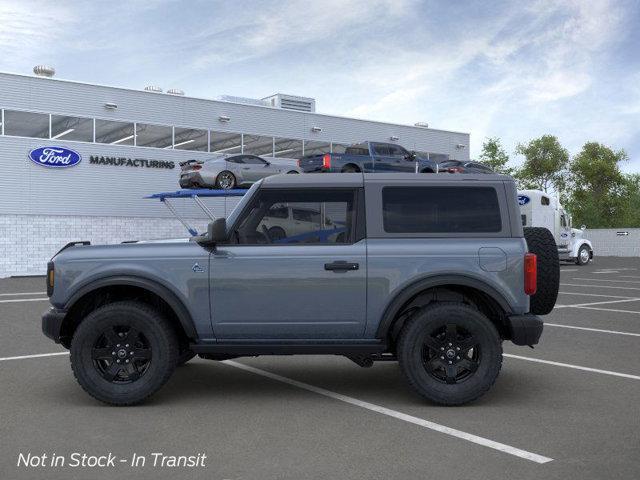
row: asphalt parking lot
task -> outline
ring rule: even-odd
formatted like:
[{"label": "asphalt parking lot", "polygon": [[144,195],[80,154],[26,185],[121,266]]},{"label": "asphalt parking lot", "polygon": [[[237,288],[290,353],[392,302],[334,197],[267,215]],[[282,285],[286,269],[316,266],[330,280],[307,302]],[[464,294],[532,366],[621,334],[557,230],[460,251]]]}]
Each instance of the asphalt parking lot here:
[{"label": "asphalt parking lot", "polygon": [[[492,391],[468,407],[445,408],[426,403],[408,389],[395,363],[379,363],[366,370],[341,357],[262,357],[222,363],[197,359],[178,369],[168,384],[145,405],[126,408],[105,407],[85,394],[74,380],[65,350],[46,339],[40,332],[40,315],[47,307],[42,278],[0,279],[0,479],[117,478],[294,479],[320,478],[353,479],[473,478],[478,479],[632,479],[640,475],[640,259],[598,258],[590,266],[562,265],[561,293],[555,311],[548,316],[541,344],[533,350],[504,343],[505,355],[502,372]],[[26,452],[66,455],[79,451],[94,455],[111,453],[123,458],[160,452],[172,455],[207,454],[206,467],[182,468],[119,465],[109,468],[17,467],[18,455]]]}]

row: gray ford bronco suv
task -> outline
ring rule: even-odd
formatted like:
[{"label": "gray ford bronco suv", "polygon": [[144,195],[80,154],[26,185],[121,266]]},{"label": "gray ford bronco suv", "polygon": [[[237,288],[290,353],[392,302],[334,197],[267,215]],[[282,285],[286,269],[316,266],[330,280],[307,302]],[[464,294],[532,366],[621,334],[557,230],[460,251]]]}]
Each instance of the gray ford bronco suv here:
[{"label": "gray ford bronco suv", "polygon": [[[47,288],[52,307],[42,318],[43,333],[70,350],[71,367],[80,385],[92,396],[111,405],[137,404],[161,388],[177,366],[196,356],[218,361],[241,356],[305,354],[340,354],[365,367],[382,360],[398,361],[410,386],[423,397],[440,404],[452,405],[466,403],[484,394],[496,380],[502,364],[502,341],[531,346],[538,342],[544,325],[537,315],[549,313],[556,302],[559,274],[557,250],[551,233],[543,229],[522,230],[515,184],[510,177],[495,175],[337,174],[317,175],[278,175],[261,180],[251,187],[228,217],[210,223],[206,234],[182,242],[132,243],[97,246],[75,241],[56,254],[48,265]],[[292,207],[311,212],[291,233],[271,238],[268,223]]]}]

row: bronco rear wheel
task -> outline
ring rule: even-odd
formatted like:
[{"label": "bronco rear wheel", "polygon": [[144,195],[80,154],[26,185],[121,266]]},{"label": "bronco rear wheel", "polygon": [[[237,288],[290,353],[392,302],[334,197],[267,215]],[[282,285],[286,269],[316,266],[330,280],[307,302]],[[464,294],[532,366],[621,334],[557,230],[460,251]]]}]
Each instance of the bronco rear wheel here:
[{"label": "bronco rear wheel", "polygon": [[442,405],[458,405],[472,401],[484,394],[494,383],[500,371],[502,362],[502,349],[501,340],[496,329],[489,319],[476,309],[461,303],[447,303],[443,302],[427,306],[407,321],[401,332],[397,347],[400,366],[410,386],[418,393],[429,400]]},{"label": "bronco rear wheel", "polygon": [[93,311],[82,321],[74,334],[71,344],[71,364],[75,377],[84,390],[95,398],[106,403],[116,405],[129,405],[141,402],[162,387],[174,370],[178,359],[178,343],[175,333],[166,319],[153,308],[143,303],[132,301],[124,301],[106,305]]}]

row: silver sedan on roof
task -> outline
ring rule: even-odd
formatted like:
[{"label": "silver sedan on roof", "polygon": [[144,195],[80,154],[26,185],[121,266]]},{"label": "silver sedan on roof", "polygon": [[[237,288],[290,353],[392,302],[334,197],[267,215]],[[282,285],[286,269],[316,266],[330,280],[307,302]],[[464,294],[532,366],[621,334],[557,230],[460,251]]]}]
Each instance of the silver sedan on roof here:
[{"label": "silver sedan on roof", "polygon": [[181,188],[207,188],[232,189],[237,187],[248,186],[265,177],[277,174],[297,174],[302,172],[294,159],[274,158],[270,157],[266,158],[248,154],[240,154],[238,155],[222,155],[206,160],[191,160],[180,163],[181,170],[179,183]]}]

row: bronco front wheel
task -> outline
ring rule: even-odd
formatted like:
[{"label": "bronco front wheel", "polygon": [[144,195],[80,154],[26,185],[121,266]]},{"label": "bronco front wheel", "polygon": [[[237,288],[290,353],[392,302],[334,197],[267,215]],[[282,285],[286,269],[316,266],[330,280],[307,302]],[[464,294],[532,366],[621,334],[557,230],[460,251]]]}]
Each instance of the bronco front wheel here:
[{"label": "bronco front wheel", "polygon": [[106,403],[116,405],[129,405],[141,402],[161,388],[174,371],[178,358],[178,344],[175,333],[166,319],[157,311],[144,303],[132,301],[123,301],[109,304],[94,310],[82,321],[74,334],[71,344],[71,364],[75,377],[84,390],[95,398]]},{"label": "bronco front wheel", "polygon": [[489,319],[476,309],[461,303],[436,303],[426,307],[409,320],[402,329],[397,348],[400,366],[411,387],[422,396],[436,403],[444,405],[457,405],[467,403],[481,396],[493,385],[500,371],[502,362],[502,349],[501,340],[496,329]]}]

